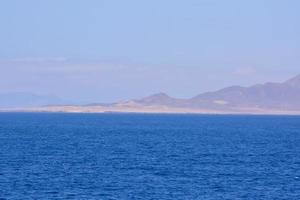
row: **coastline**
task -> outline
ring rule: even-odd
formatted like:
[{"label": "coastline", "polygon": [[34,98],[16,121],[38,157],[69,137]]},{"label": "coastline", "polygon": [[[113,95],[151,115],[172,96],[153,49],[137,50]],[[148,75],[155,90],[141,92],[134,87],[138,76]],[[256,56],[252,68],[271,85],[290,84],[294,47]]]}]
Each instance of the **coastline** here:
[{"label": "coastline", "polygon": [[47,107],[24,108],[0,109],[0,113],[89,113],[94,114],[92,113],[98,114],[96,113],[102,114],[106,113],[117,114],[169,114],[167,115],[176,114],[188,114],[211,115],[264,115],[279,116],[283,115],[290,116],[300,116],[300,111],[281,110],[269,109],[270,110],[264,109],[257,110],[252,109],[242,110],[224,110],[202,109],[193,109],[181,108],[159,107],[142,107],[138,108],[118,107],[112,107],[90,106],[51,106]]}]

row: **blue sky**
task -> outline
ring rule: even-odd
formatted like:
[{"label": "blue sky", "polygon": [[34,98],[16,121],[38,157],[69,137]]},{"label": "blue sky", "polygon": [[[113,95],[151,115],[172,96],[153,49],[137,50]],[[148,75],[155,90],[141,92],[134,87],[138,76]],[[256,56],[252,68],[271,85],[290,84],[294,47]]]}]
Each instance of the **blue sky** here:
[{"label": "blue sky", "polygon": [[149,1],[133,0],[31,0],[8,0],[0,2],[0,93],[11,92],[31,92],[39,94],[53,94],[66,99],[82,101],[98,101],[107,102],[135,98],[162,91],[176,97],[190,97],[202,92],[237,84],[245,86],[266,81],[281,81],[300,73],[300,1],[296,0],[184,0],[153,0]]}]

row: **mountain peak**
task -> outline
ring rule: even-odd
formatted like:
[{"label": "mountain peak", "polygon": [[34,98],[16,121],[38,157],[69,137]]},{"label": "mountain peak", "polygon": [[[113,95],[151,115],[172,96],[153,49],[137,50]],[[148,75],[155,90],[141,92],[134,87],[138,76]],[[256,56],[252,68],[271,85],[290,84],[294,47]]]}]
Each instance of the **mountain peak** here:
[{"label": "mountain peak", "polygon": [[162,98],[170,98],[170,96],[165,93],[161,92],[159,93],[157,93],[150,96],[147,98],[151,97]]},{"label": "mountain peak", "polygon": [[159,93],[158,93],[151,95],[147,97],[142,98],[140,101],[158,101],[167,99],[171,99],[171,97],[165,93],[161,92]]},{"label": "mountain peak", "polygon": [[136,102],[145,105],[167,105],[172,104],[178,100],[176,99],[175,99],[166,94],[167,93],[159,92],[161,93],[154,94],[150,96],[146,97],[143,98],[135,101]]},{"label": "mountain peak", "polygon": [[300,89],[300,74],[290,79],[283,84],[286,84],[293,87],[299,87]]}]

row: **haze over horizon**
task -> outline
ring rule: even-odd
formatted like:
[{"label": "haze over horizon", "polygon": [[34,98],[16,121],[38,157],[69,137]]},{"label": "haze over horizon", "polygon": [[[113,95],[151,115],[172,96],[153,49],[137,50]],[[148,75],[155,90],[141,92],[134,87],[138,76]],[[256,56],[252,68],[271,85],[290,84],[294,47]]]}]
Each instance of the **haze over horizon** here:
[{"label": "haze over horizon", "polygon": [[58,96],[63,99],[84,102],[112,102],[143,97],[154,93],[165,92],[172,96],[180,98],[188,98],[204,92],[211,91],[233,85],[249,86],[254,84],[268,82],[282,82],[300,73],[300,25],[299,1],[293,0],[282,1],[276,0],[261,1],[257,0],[243,2],[236,0],[222,1],[210,0],[196,1],[192,0],[184,1],[175,0],[142,2],[137,0],[121,1],[87,1],[55,0],[42,2],[35,0],[22,1],[13,0],[0,3],[0,22],[1,26],[0,39],[0,93],[28,92],[37,94]]}]

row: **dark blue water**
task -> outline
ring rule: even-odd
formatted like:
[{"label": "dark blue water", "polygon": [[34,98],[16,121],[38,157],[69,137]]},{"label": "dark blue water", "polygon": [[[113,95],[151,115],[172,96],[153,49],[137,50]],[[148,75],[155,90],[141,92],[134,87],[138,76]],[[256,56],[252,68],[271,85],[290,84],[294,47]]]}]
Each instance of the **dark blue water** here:
[{"label": "dark blue water", "polygon": [[152,200],[182,199],[191,200],[202,199],[206,200],[215,199],[300,199],[300,117],[276,116],[226,116],[192,115],[144,115],[122,114],[43,114],[1,113],[0,118],[0,199],[81,199]]}]

